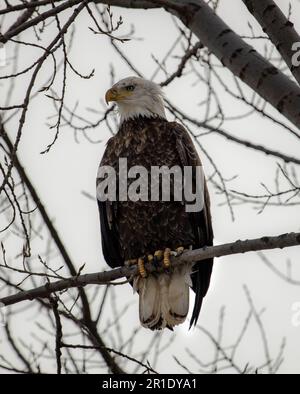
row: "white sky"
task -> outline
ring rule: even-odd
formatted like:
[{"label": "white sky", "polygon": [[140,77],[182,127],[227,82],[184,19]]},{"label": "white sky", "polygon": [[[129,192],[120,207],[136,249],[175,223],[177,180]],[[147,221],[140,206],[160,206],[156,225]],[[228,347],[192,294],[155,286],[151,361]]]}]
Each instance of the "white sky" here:
[{"label": "white sky", "polygon": [[[95,140],[101,139],[102,143],[92,144],[80,135],[76,143],[72,130],[64,128],[51,152],[45,155],[40,154],[52,140],[53,134],[46,125],[48,116],[54,113],[51,101],[41,92],[30,106],[20,148],[20,157],[40,195],[77,267],[86,262],[85,272],[93,272],[107,268],[102,256],[96,203],[86,198],[81,191],[95,195],[95,179],[98,166],[110,133],[104,124],[88,135]],[[245,283],[250,290],[255,304],[258,310],[266,308],[262,318],[267,333],[272,355],[277,356],[282,337],[287,337],[287,347],[281,373],[299,373],[300,341],[300,328],[292,325],[292,305],[300,300],[299,287],[287,285],[264,265],[254,252],[246,255],[232,256],[216,259],[211,286],[200,316],[200,325],[217,334],[220,307],[226,305],[226,313],[224,333],[225,342],[230,342],[237,337],[248,311],[248,304],[242,287]],[[67,86],[66,104],[72,109],[78,100],[78,114],[87,114],[94,120],[96,116],[87,112],[86,108],[102,110],[105,91],[110,87],[109,65],[114,64],[117,80],[133,74],[111,47],[107,38],[90,32],[87,27],[91,25],[86,14],[81,16],[76,24],[76,37],[70,57],[74,65],[83,73],[88,73],[95,67],[95,76],[90,80],[82,80],[70,74]],[[242,239],[299,231],[299,208],[268,208],[260,215],[249,205],[235,208],[235,221],[232,222],[227,206],[218,206],[222,200],[211,187],[213,221],[216,244]],[[231,143],[216,135],[210,135],[201,140],[205,148],[214,159],[226,179],[238,174],[238,178],[230,184],[233,188],[253,194],[264,193],[261,181],[274,190],[274,179],[277,161],[273,159]],[[151,56],[161,58],[174,41],[177,34],[169,15],[161,11],[128,10],[114,9],[115,15],[122,14],[124,21],[123,32],[129,31],[131,23],[135,25],[135,36],[144,39],[123,44],[122,48],[146,77],[150,77],[156,68]],[[258,116],[251,121],[227,122],[225,128],[233,134],[291,155],[299,155],[299,141],[271,123]],[[183,372],[173,360],[173,354],[183,361],[196,373],[197,368],[186,355],[184,349],[189,347],[204,360],[208,359],[210,348],[206,339],[195,330],[188,333],[186,324],[178,329],[177,339],[160,359],[157,369],[161,372]],[[203,93],[198,85],[192,86],[194,79],[189,77],[177,81],[165,90],[167,98],[197,119],[198,104],[203,98]],[[247,22],[257,25],[240,0],[223,0],[220,13],[231,28],[240,34],[249,33]],[[242,344],[239,354],[240,363],[262,364],[264,360],[259,332],[253,320],[246,341]],[[288,258],[294,263],[294,275],[299,278],[299,247],[287,250],[267,252],[266,256],[280,269]],[[122,321],[124,332],[129,333],[138,323],[138,310],[136,302]],[[116,287],[117,301],[121,305],[137,298],[129,286]],[[227,115],[240,113],[243,106],[220,96]],[[32,49],[20,52],[20,68],[27,66],[38,52]],[[28,78],[20,77],[14,93],[15,102],[21,101]],[[300,32],[300,4],[294,0],[291,4],[295,7],[292,20]],[[153,333],[143,330],[140,340],[141,346],[151,340]],[[50,74],[47,66],[39,79],[39,84]],[[277,2],[286,13],[289,2],[282,0]],[[7,128],[13,137],[16,121],[12,121]],[[208,174],[211,170],[207,159],[201,155]],[[32,33],[25,33],[24,39],[35,41]],[[10,250],[11,257],[15,247],[20,248],[20,240]],[[178,64],[176,60],[170,63],[170,71]],[[155,81],[159,82],[165,78],[161,72]],[[15,330],[21,338],[23,327]],[[164,333],[165,341],[174,334]],[[8,45],[8,55],[11,56],[12,47]],[[32,321],[27,321],[26,327],[30,328]],[[0,93],[1,104],[5,93]],[[5,92],[5,84],[0,87]]]}]

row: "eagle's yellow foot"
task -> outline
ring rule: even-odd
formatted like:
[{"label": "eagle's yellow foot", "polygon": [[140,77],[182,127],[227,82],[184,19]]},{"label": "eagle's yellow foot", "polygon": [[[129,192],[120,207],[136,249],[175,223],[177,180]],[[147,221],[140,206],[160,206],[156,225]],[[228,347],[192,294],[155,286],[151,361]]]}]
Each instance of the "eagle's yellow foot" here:
[{"label": "eagle's yellow foot", "polygon": [[179,256],[183,254],[184,250],[185,250],[183,246],[179,246],[181,247],[176,248],[175,252],[175,256]]},{"label": "eagle's yellow foot", "polygon": [[[142,258],[137,259],[133,259],[127,260],[125,261],[125,265],[128,267],[130,267],[134,265],[137,265],[138,267],[138,271],[140,276],[143,278],[147,277],[147,273],[145,267],[145,262],[144,258],[140,257]],[[146,257],[148,257],[148,261],[150,261],[149,258],[149,256]]]},{"label": "eagle's yellow foot", "polygon": [[166,248],[164,251],[163,258],[163,264],[166,269],[168,269],[169,268],[171,264],[170,257],[171,253],[171,249],[170,248]]},{"label": "eagle's yellow foot", "polygon": [[139,258],[137,264],[138,265],[138,269],[139,273],[142,278],[146,278],[147,277],[147,273],[145,267],[145,262],[144,258]]},{"label": "eagle's yellow foot", "polygon": [[166,269],[169,269],[171,265],[171,263],[170,256],[174,256],[177,257],[181,255],[184,251],[185,250],[184,247],[181,246],[177,248],[176,249],[175,251],[171,251],[171,249],[170,248],[166,248],[164,251],[163,256],[163,264]]},{"label": "eagle's yellow foot", "polygon": [[152,263],[154,262],[154,256],[151,254],[149,254],[145,256],[147,257],[142,257],[137,260],[137,262],[139,273],[142,278],[146,278],[148,276],[147,271],[145,267],[145,262]]},{"label": "eagle's yellow foot", "polygon": [[175,251],[171,251],[170,247],[165,249],[166,250],[159,250],[155,251],[154,255],[150,254],[146,255],[146,257],[141,257],[137,259],[132,259],[125,261],[125,265],[129,267],[133,265],[137,265],[138,266],[138,270],[140,277],[145,278],[148,276],[146,271],[145,264],[146,262],[151,263],[153,263],[156,267],[161,260],[163,263],[164,268],[167,270],[170,268],[171,264],[170,256],[177,256],[181,255],[184,251],[184,247],[178,247]]}]

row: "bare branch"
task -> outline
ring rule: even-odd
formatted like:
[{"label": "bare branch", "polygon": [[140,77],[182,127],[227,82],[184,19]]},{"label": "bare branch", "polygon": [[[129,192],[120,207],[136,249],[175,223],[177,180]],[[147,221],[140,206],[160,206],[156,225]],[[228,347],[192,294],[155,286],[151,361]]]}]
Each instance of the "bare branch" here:
[{"label": "bare branch", "polygon": [[[175,266],[186,263],[193,263],[211,258],[262,250],[267,250],[280,248],[280,249],[288,247],[300,245],[300,233],[290,233],[272,237],[264,237],[256,239],[248,240],[243,241],[239,240],[235,242],[221,245],[203,248],[185,252],[181,256],[172,258],[172,264]],[[130,267],[123,266],[123,267],[107,271],[81,275],[65,279],[26,291],[25,291],[0,299],[3,306],[14,304],[22,301],[48,297],[52,293],[75,287],[82,287],[91,284],[107,284],[117,279],[124,277],[132,277],[138,274],[138,270],[136,266]],[[146,267],[148,272],[162,271],[162,267],[157,268],[147,262]]]},{"label": "bare branch", "polygon": [[58,301],[56,297],[51,296],[50,299],[50,304],[51,304],[55,320],[56,326],[56,344],[55,348],[57,367],[57,374],[61,374],[61,367],[62,369],[61,361],[61,357],[62,337],[62,325],[58,309]]},{"label": "bare branch", "polygon": [[296,31],[293,24],[283,13],[273,0],[243,0],[249,11],[256,19],[261,26],[263,30],[269,37],[272,42],[280,53],[299,84],[300,84],[300,67],[292,65],[292,61],[294,53],[292,49],[292,44],[300,41],[300,36]]},{"label": "bare branch", "polygon": [[166,2],[157,0],[149,1],[138,1],[134,2],[130,1],[105,0],[101,3],[130,8],[153,8],[154,5],[163,7],[169,12],[176,16],[196,35],[203,45],[207,47],[228,69],[267,101],[295,125],[300,128],[300,90],[298,86],[283,73],[262,56],[251,46],[242,40],[240,36],[230,29],[228,25],[214,12],[204,0],[199,0],[191,2],[187,0],[173,1]]}]

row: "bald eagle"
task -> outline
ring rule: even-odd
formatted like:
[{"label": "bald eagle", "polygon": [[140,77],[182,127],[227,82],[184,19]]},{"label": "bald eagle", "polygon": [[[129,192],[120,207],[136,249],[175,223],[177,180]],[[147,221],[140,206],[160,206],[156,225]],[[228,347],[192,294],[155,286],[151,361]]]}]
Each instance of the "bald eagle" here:
[{"label": "bald eagle", "polygon": [[[203,299],[207,292],[209,286],[213,263],[213,259],[197,262],[192,266],[182,265],[177,268],[170,266],[170,254],[180,253],[185,249],[196,249],[213,243],[213,236],[208,189],[205,180],[201,183],[203,202],[198,211],[188,213],[185,201],[178,201],[172,197],[168,202],[160,198],[154,201],[142,199],[131,200],[118,197],[113,201],[103,199],[97,192],[97,197],[100,216],[102,246],[104,257],[109,266],[114,268],[127,264],[138,264],[140,274],[132,284],[139,294],[139,313],[141,324],[150,329],[172,328],[185,321],[189,307],[189,287],[195,292],[195,301],[190,326],[197,323]],[[201,167],[202,165],[189,134],[183,126],[176,122],[169,122],[166,117],[161,87],[151,81],[136,77],[129,77],[122,80],[112,86],[106,93],[106,102],[116,102],[120,117],[119,131],[108,141],[99,169],[108,166],[116,171],[117,179],[120,180],[119,158],[126,158],[128,167],[141,166],[149,171],[153,166],[180,167]],[[166,269],[160,273],[146,273],[143,262],[147,260],[155,264],[162,259]],[[192,183],[199,186],[193,173]],[[97,185],[104,178],[97,177]],[[134,180],[128,179],[128,185]],[[173,177],[170,182],[174,185]]]}]

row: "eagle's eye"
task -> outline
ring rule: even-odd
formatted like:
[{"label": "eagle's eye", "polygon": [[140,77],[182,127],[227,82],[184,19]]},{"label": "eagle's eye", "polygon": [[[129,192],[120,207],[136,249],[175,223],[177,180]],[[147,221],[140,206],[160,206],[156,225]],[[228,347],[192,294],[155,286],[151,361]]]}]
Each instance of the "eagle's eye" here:
[{"label": "eagle's eye", "polygon": [[133,91],[135,88],[135,86],[133,85],[129,85],[124,88],[128,91]]}]

